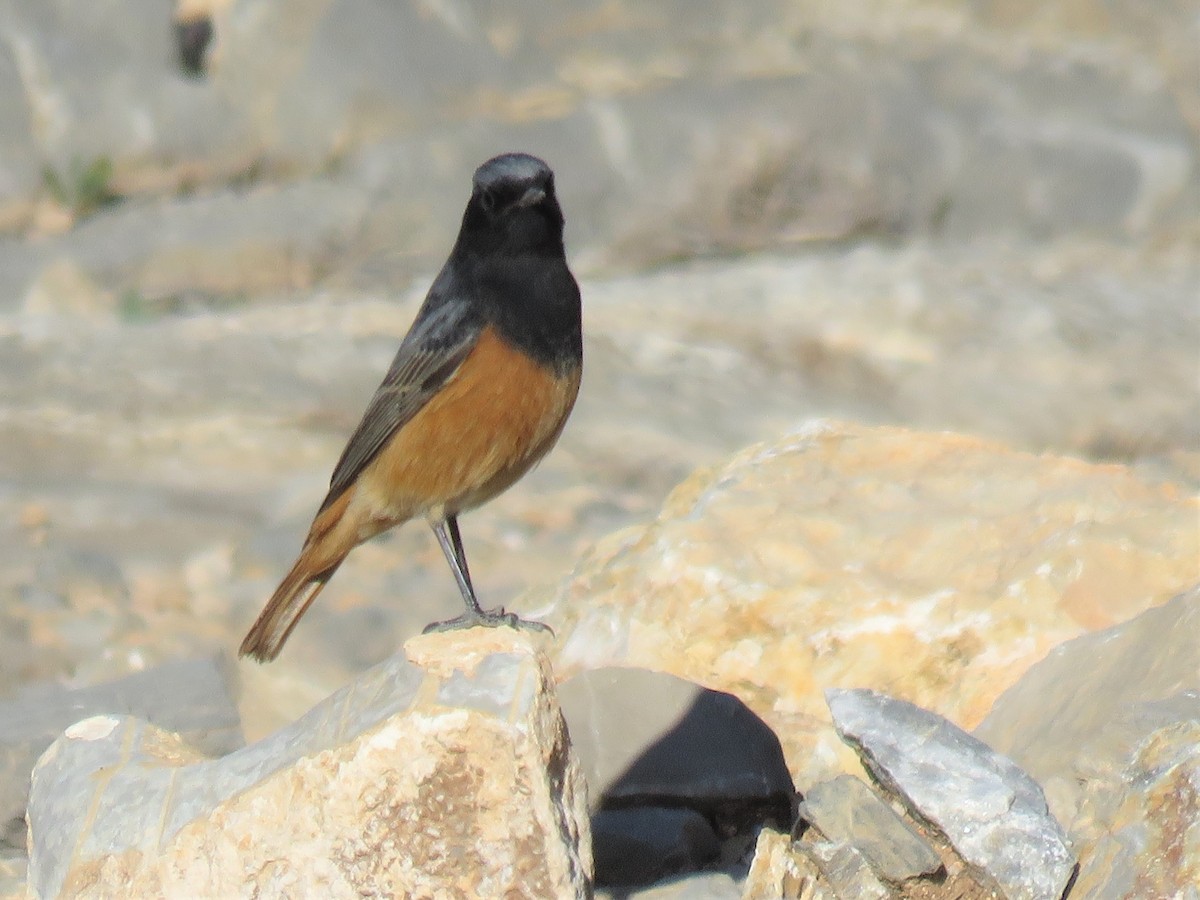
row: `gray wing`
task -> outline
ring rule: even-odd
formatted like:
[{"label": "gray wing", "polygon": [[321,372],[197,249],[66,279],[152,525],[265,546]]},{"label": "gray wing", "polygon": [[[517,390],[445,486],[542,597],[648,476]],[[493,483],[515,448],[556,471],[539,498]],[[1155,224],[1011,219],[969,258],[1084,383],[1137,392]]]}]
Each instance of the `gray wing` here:
[{"label": "gray wing", "polygon": [[450,299],[431,308],[428,301],[402,344],[387,374],[371,400],[361,422],[352,435],[333,472],[329,492],[321,506],[322,511],[337,499],[376,455],[395,431],[411,419],[439,390],[453,374],[475,345],[483,326],[482,320],[471,311],[470,304]]}]

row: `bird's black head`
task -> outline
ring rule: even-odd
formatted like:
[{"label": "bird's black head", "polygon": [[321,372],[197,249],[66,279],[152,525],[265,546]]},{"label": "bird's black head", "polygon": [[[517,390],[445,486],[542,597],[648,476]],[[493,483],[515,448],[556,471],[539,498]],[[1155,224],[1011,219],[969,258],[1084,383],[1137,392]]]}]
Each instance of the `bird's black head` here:
[{"label": "bird's black head", "polygon": [[480,166],[474,174],[472,195],[463,218],[462,237],[469,237],[473,248],[482,251],[506,250],[515,253],[562,252],[562,235],[564,219],[555,194],[553,173],[544,161],[529,154],[511,153],[494,157]]}]

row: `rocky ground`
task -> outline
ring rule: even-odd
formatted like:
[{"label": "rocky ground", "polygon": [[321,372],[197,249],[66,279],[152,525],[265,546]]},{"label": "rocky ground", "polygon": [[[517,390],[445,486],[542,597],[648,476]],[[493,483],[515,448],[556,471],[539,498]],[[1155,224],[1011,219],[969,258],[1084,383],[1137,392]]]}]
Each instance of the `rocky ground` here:
[{"label": "rocky ground", "polygon": [[[1124,621],[1197,581],[1195,494],[1200,474],[1200,26],[1185,3],[855,2],[811,10],[788,3],[482,7],[267,0],[123,1],[98,7],[0,0],[0,630],[0,699],[19,704],[54,685],[80,689],[166,663],[227,657],[293,556],[339,452],[451,242],[474,165],[501,149],[530,149],[555,166],[585,304],[586,370],[580,402],[557,450],[511,493],[463,520],[473,571],[485,600],[557,618],[565,640],[601,603],[578,586],[603,582],[620,547],[672,531],[651,526],[670,491],[699,466],[717,470],[753,441],[775,442],[814,418],[914,428],[913,432],[841,430],[873,449],[859,460],[831,448],[797,462],[791,509],[759,511],[763,527],[797,525],[813,558],[800,562],[776,551],[767,590],[788,598],[793,568],[832,597],[890,595],[863,616],[900,615],[923,662],[913,687],[839,680],[851,663],[795,690],[791,668],[765,686],[751,633],[708,657],[682,647],[677,674],[738,692],[782,735],[798,786],[834,774],[832,732],[810,729],[824,687],[880,687],[974,728],[1004,689],[1059,642]],[[413,525],[358,549],[273,666],[236,665],[238,718],[248,740],[266,736],[393,652],[425,622],[454,613],[454,584],[427,529]],[[1027,539],[1030,520],[1047,569],[1013,574],[1003,551]],[[814,658],[843,645],[858,613],[823,624]],[[207,23],[212,36],[199,55],[180,56]],[[647,600],[634,632],[665,612]],[[584,658],[575,639],[560,674]],[[933,439],[939,429],[982,437]]]}]

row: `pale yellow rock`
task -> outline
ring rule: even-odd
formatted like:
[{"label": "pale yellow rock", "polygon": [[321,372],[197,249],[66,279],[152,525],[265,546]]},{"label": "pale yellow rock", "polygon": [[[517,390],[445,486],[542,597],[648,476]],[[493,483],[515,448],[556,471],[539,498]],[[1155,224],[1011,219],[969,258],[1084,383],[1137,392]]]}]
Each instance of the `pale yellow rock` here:
[{"label": "pale yellow rock", "polygon": [[370,670],[284,731],[218,760],[204,759],[171,735],[130,717],[95,717],[71,727],[43,756],[35,770],[30,805],[30,888],[41,897],[256,897],[564,898],[589,896],[592,864],[586,792],[558,706],[547,660],[528,637],[511,629],[474,629],[412,640],[405,648],[415,662],[400,655]]},{"label": "pale yellow rock", "polygon": [[71,259],[62,258],[45,267],[27,291],[24,301],[24,312],[39,314],[50,313],[67,314],[109,320],[115,312],[117,303],[114,293],[102,288]]},{"label": "pale yellow rock", "polygon": [[796,783],[802,785],[857,766],[829,728],[824,689],[868,686],[911,701],[970,729],[987,713],[995,698],[1054,646],[1083,632],[1122,621],[1186,588],[1200,578],[1200,505],[1174,486],[1146,483],[1123,467],[1017,452],[995,443],[960,435],[818,422],[773,444],[750,447],[719,469],[697,473],[672,492],[656,522],[600,545],[559,590],[551,617],[560,637],[559,678],[599,665],[635,665],[664,670],[740,697],[779,733]]},{"label": "pale yellow rock", "polygon": [[838,900],[838,896],[822,878],[810,859],[804,855],[794,852],[792,839],[787,835],[764,828],[759,834],[751,866],[743,888],[742,900]]}]

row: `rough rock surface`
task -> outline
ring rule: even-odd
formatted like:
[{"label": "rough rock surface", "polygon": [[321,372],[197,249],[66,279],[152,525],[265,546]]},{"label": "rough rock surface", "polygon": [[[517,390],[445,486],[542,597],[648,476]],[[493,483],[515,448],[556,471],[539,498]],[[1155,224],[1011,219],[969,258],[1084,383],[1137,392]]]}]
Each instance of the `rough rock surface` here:
[{"label": "rough rock surface", "polygon": [[558,592],[550,619],[559,633],[559,674],[607,664],[655,667],[740,697],[777,732],[798,786],[831,776],[854,765],[828,728],[821,688],[830,685],[869,685],[894,693],[970,727],[981,721],[996,697],[1057,643],[1130,616],[1194,583],[1200,546],[1196,501],[1172,486],[1147,483],[1123,468],[1028,454],[964,436],[817,423],[774,443],[749,448],[718,469],[700,472],[674,490],[656,521],[643,528],[626,530],[599,544]]},{"label": "rough rock surface", "polygon": [[0,224],[19,231],[44,223],[42,163],[66,174],[97,157],[113,160],[112,193],[131,200],[289,179],[326,180],[347,190],[373,188],[379,197],[352,225],[360,254],[422,229],[444,206],[453,171],[500,145],[531,146],[563,159],[567,173],[595,173],[569,194],[585,233],[615,232],[624,256],[655,259],[698,251],[796,242],[815,237],[942,230],[972,235],[1000,227],[1044,232],[1074,228],[1137,234],[1186,217],[1196,202],[1196,26],[1183,4],[1085,1],[1055,3],[1033,15],[1017,0],[978,5],[915,0],[898,9],[879,0],[855,0],[834,10],[770,0],[746,8],[675,0],[637,11],[581,0],[548,10],[475,8],[314,0],[299,10],[283,0],[213,3],[211,61],[201,76],[181,71],[168,4],[126,0],[100,11],[9,1],[2,8],[8,40],[0,57],[0,110],[7,114]]},{"label": "rough rock surface", "polygon": [[121,714],[139,717],[165,730],[174,731],[195,748],[209,755],[225,755],[243,744],[231,667],[225,658],[169,662],[116,681],[71,690],[56,683],[27,685],[16,699],[0,703],[0,849],[6,843],[25,848],[25,813],[31,772],[40,755],[65,728],[82,719],[99,714]]},{"label": "rough rock surface", "polygon": [[[768,900],[772,898],[790,898],[796,894],[803,875],[791,852],[792,841],[789,835],[763,828],[756,842],[754,856],[744,886],[743,900]],[[832,897],[832,891],[826,888],[823,894],[810,892],[809,897]]]},{"label": "rough rock surface", "polygon": [[602,900],[683,900],[742,900],[742,888],[740,880],[722,872],[708,872],[664,880],[648,888],[631,892],[623,890],[610,892],[598,891],[596,896]]},{"label": "rough rock surface", "polygon": [[585,897],[590,891],[591,861],[585,791],[555,698],[547,661],[527,637],[506,628],[415,638],[401,655],[378,666],[276,735],[220,759],[207,759],[170,734],[129,717],[99,716],[75,724],[44,754],[35,771],[30,803],[30,886],[39,896],[362,896],[440,896]]},{"label": "rough rock surface", "polygon": [[25,900],[28,896],[27,889],[27,860],[22,856],[2,856],[0,860],[0,900]]},{"label": "rough rock surface", "polygon": [[935,874],[943,868],[941,860],[932,847],[881,798],[859,779],[849,774],[809,787],[800,808],[800,818],[814,826],[828,842],[852,845],[882,879],[892,883],[901,883],[907,880]]},{"label": "rough rock surface", "polygon": [[1075,874],[1076,861],[1061,827],[1049,812],[1042,789],[1015,764],[942,718],[903,701],[868,690],[829,690],[829,705],[839,734],[855,748],[872,777],[903,802],[911,813],[944,835],[965,860],[994,883],[1009,900],[1060,900]]},{"label": "rough rock surface", "polygon": [[1117,785],[1110,785],[1110,792],[1096,803],[1093,815],[1103,823],[1107,832],[1089,843],[1073,895],[1098,900],[1194,896],[1200,885],[1200,695],[1193,698],[1191,719],[1154,731],[1136,748]]},{"label": "rough rock surface", "polygon": [[1018,762],[1045,786],[1051,806],[1079,850],[1081,866],[1076,895],[1099,898],[1171,896],[1200,881],[1200,764],[1197,729],[1200,718],[1200,587],[1189,591],[1122,624],[1074,639],[1056,648],[1002,696],[974,734]]}]

